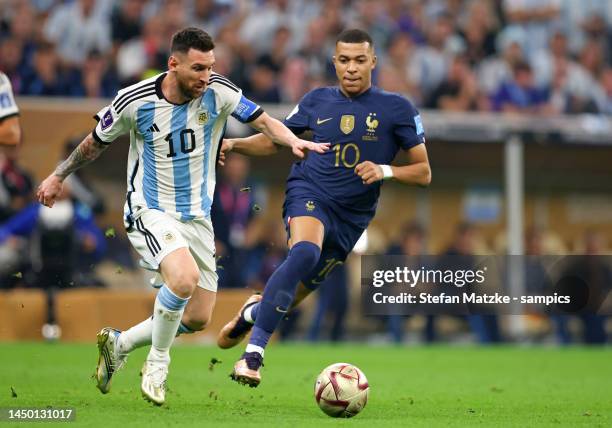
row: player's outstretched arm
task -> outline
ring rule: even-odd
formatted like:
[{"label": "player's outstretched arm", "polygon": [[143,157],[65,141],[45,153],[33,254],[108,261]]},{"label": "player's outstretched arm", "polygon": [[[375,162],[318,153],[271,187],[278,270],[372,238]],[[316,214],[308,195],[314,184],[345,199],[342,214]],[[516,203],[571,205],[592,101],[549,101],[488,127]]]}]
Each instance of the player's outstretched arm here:
[{"label": "player's outstretched arm", "polygon": [[55,201],[62,190],[63,182],[68,175],[96,159],[104,151],[109,147],[100,143],[94,139],[90,132],[70,155],[67,159],[60,164],[51,175],[48,176],[39,186],[37,192],[37,197],[40,203],[49,207],[52,207]]},{"label": "player's outstretched arm", "polygon": [[275,144],[291,147],[293,154],[303,159],[305,150],[313,151],[319,153],[323,153],[329,150],[329,143],[317,143],[301,139],[294,135],[283,123],[278,120],[273,118],[265,112],[248,124],[259,131],[271,140]]},{"label": "player's outstretched arm", "polygon": [[371,184],[380,180],[392,178],[404,184],[411,184],[425,187],[429,185],[431,181],[431,170],[428,159],[426,148],[424,144],[419,144],[406,151],[408,158],[408,165],[402,166],[379,165],[369,161],[362,162],[355,167],[355,173],[360,176],[365,184]]},{"label": "player's outstretched arm", "polygon": [[222,144],[221,153],[232,151],[249,156],[265,156],[275,154],[278,150],[278,146],[272,142],[270,138],[263,134],[261,133],[245,138],[224,139]]}]

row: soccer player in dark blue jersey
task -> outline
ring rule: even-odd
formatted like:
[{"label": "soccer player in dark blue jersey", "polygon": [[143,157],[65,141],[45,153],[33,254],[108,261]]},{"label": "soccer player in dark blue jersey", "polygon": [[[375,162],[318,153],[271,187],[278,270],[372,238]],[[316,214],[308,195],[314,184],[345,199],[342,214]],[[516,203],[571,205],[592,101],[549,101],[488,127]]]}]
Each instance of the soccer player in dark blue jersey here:
[{"label": "soccer player in dark blue jersey", "polygon": [[[342,264],[374,216],[382,182],[391,179],[407,184],[426,186],[430,183],[431,173],[425,146],[424,131],[419,114],[409,101],[400,95],[383,91],[371,85],[371,76],[377,62],[371,37],[365,31],[353,29],[342,32],[338,37],[333,60],[339,82],[338,86],[319,88],[307,93],[285,120],[285,124],[298,135],[311,130],[314,142],[331,143],[331,150],[325,153],[310,153],[307,159],[294,164],[288,177],[283,216],[288,231],[290,251],[286,259],[270,277],[262,296],[251,296],[235,317],[220,332],[217,344],[222,348],[229,348],[239,343],[252,328],[252,334],[244,354],[234,367],[231,377],[240,383],[256,387],[261,380],[260,369],[268,340],[287,311],[317,287],[337,265]],[[276,147],[265,135],[259,134],[248,138],[225,140],[223,151],[233,150],[246,155],[266,155],[276,152]],[[400,148],[408,155],[408,166],[390,166]]]}]

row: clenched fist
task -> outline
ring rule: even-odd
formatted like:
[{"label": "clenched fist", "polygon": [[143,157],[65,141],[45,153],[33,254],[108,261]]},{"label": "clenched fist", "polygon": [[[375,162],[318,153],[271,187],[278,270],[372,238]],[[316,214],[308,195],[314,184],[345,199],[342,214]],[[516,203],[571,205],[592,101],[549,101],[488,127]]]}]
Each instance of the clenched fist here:
[{"label": "clenched fist", "polygon": [[371,184],[384,179],[384,175],[381,166],[370,161],[365,161],[358,164],[355,168],[355,173],[360,176],[364,184]]},{"label": "clenched fist", "polygon": [[52,207],[58,197],[62,192],[63,184],[63,180],[59,177],[57,175],[51,174],[40,184],[37,190],[37,198],[40,203],[48,207]]}]

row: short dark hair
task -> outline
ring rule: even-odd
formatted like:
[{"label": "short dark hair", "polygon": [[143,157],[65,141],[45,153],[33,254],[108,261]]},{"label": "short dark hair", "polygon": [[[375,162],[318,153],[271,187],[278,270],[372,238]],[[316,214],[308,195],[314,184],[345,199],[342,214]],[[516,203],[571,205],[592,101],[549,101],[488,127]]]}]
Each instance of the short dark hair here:
[{"label": "short dark hair", "polygon": [[201,29],[193,27],[188,27],[177,32],[173,35],[171,45],[171,52],[173,53],[177,52],[186,53],[192,48],[202,52],[207,52],[213,50],[215,46],[213,41],[210,35]]},{"label": "short dark hair", "polygon": [[523,60],[519,60],[514,66],[513,69],[514,73],[525,72],[532,72],[532,69],[529,63]]},{"label": "short dark hair", "polygon": [[370,35],[366,31],[359,29],[348,29],[341,32],[338,36],[336,40],[336,44],[340,42],[347,43],[359,43],[368,42],[371,48],[375,47],[374,46],[373,41]]}]

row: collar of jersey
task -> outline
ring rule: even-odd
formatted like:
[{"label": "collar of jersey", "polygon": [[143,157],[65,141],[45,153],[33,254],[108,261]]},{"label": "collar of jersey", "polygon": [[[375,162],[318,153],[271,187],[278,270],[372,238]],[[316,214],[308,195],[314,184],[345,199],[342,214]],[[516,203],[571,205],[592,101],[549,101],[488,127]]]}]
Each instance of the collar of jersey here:
[{"label": "collar of jersey", "polygon": [[166,77],[167,73],[168,72],[163,72],[165,73],[160,74],[156,80],[155,85],[155,87],[156,93],[159,99],[163,99],[164,100],[170,104],[175,105],[182,105],[187,104],[191,101],[189,100],[184,103],[180,104],[178,104],[174,103],[167,99],[163,93],[162,88],[162,82],[165,77]]},{"label": "collar of jersey", "polygon": [[367,95],[374,89],[374,85],[371,85],[367,90],[360,94],[354,97],[350,97],[344,94],[339,86],[336,86],[336,90],[338,95],[342,98],[348,100],[355,100]]}]

